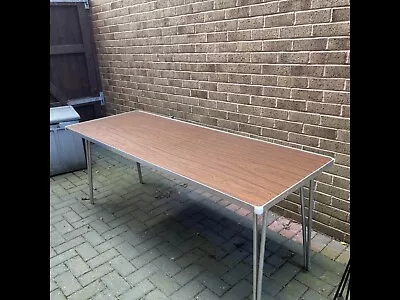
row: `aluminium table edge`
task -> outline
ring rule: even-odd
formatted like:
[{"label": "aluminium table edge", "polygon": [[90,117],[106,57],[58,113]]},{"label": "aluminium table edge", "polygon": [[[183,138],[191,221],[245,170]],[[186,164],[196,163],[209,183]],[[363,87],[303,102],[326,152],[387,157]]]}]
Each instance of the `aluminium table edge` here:
[{"label": "aluminium table edge", "polygon": [[194,184],[198,187],[204,188],[211,191],[224,198],[241,207],[246,208],[253,210],[257,214],[261,214],[264,210],[269,208],[278,203],[290,194],[305,184],[319,175],[324,170],[332,165],[334,161],[332,158],[329,162],[325,164],[307,176],[297,182],[292,186],[287,189],[280,194],[275,197],[265,204],[261,206],[257,206],[249,203],[244,200],[237,198],[192,179],[180,174],[174,172],[162,167],[147,161],[139,158],[129,153],[123,151],[115,147],[99,141],[85,135],[72,130],[66,127],[66,129],[70,130],[76,134],[87,140],[91,142],[99,145],[106,149],[118,154],[126,158],[140,163],[146,166],[153,167],[176,177],[183,178]]}]

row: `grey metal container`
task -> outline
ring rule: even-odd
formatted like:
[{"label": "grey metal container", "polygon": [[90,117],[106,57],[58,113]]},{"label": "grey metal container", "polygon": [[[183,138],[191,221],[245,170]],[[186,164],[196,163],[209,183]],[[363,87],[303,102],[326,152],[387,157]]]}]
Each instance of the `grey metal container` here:
[{"label": "grey metal container", "polygon": [[65,130],[66,126],[71,124],[78,123],[80,118],[79,114],[74,109],[72,106],[63,106],[59,107],[50,108],[50,176],[80,170],[86,168],[86,160],[82,138],[70,131]]}]

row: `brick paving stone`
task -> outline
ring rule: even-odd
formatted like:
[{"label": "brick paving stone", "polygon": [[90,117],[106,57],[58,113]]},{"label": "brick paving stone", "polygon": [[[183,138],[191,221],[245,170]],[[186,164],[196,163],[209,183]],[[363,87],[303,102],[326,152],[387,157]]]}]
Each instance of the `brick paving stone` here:
[{"label": "brick paving stone", "polygon": [[136,257],[139,253],[136,249],[135,247],[126,242],[125,242],[116,246],[115,248],[118,252],[122,254],[122,256],[126,258],[128,260],[130,260]]},{"label": "brick paving stone", "polygon": [[81,244],[85,242],[85,239],[80,236],[66,242],[55,247],[54,246],[54,250],[58,253],[61,253],[74,248]]},{"label": "brick paving stone", "polygon": [[273,279],[282,284],[285,285],[300,271],[300,268],[288,262],[274,272],[269,278]]},{"label": "brick paving stone", "polygon": [[112,293],[118,296],[123,293],[127,290],[130,289],[130,285],[115,271],[114,271],[110,273],[109,273],[101,278],[102,281]]},{"label": "brick paving stone", "polygon": [[202,273],[196,280],[209,289],[214,293],[219,296],[223,295],[231,286],[230,284],[223,280],[222,280],[217,276],[211,272],[205,271],[207,272]]},{"label": "brick paving stone", "polygon": [[72,258],[66,262],[66,264],[75,277],[78,277],[91,270],[90,269],[89,267],[83,260],[80,256],[75,256],[77,257]]},{"label": "brick paving stone", "polygon": [[199,300],[217,300],[221,298],[219,297],[210,290],[206,288],[200,293],[196,296],[196,299]]},{"label": "brick paving stone", "polygon": [[155,273],[149,277],[149,280],[160,290],[166,295],[169,295],[173,293],[178,290],[181,286],[181,285],[177,283],[175,279],[168,276],[161,272],[157,272]]},{"label": "brick paving stone", "polygon": [[103,264],[103,263],[108,262],[113,258],[118,255],[118,253],[115,249],[111,248],[113,249],[108,250],[93,258],[87,261],[88,264],[92,269]]},{"label": "brick paving stone", "polygon": [[65,300],[67,299],[64,295],[60,289],[57,289],[53,291],[50,294],[50,300]]},{"label": "brick paving stone", "polygon": [[63,215],[64,219],[70,224],[71,224],[80,220],[81,220],[81,218],[78,214],[73,211],[71,211],[67,212],[67,213]]},{"label": "brick paving stone", "polygon": [[[87,226],[92,222],[98,218],[96,214],[94,214],[83,218],[82,219],[71,224],[74,228],[79,228],[85,226]],[[91,228],[90,226],[90,230],[94,230]]]},{"label": "brick paving stone", "polygon": [[55,230],[50,233],[50,244],[53,248],[64,243],[65,242],[65,238],[57,231]]},{"label": "brick paving stone", "polygon": [[72,257],[78,255],[76,251],[73,249],[71,249],[67,251],[55,256],[50,259],[50,268],[52,268],[57,265],[66,261]]},{"label": "brick paving stone", "polygon": [[305,293],[305,292],[308,288],[307,286],[296,280],[291,280],[284,288],[285,292],[287,293],[298,297]]},{"label": "brick paving stone", "polygon": [[125,277],[130,274],[134,272],[136,269],[126,258],[121,255],[119,255],[111,260],[110,263],[111,265],[121,276]]},{"label": "brick paving stone", "polygon": [[66,240],[70,240],[77,237],[82,235],[87,232],[91,230],[90,226],[82,226],[69,232],[63,235],[63,236]]},{"label": "brick paving stone", "polygon": [[99,244],[100,244],[106,240],[98,233],[94,230],[92,230],[90,231],[85,233],[83,236],[90,244],[93,247]]},{"label": "brick paving stone", "polygon": [[201,266],[196,264],[192,264],[187,267],[180,272],[175,275],[174,278],[180,285],[184,285],[204,271],[204,267]]},{"label": "brick paving stone", "polygon": [[161,271],[171,277],[175,275],[182,270],[180,266],[173,261],[173,260],[169,258],[164,256],[161,256],[159,257],[153,261],[154,265]]},{"label": "brick paving stone", "polygon": [[95,257],[99,254],[89,243],[86,242],[82,244],[75,248],[78,253],[84,260],[85,261],[87,261]]},{"label": "brick paving stone", "polygon": [[333,289],[334,287],[331,285],[322,280],[318,279],[309,273],[305,272],[301,272],[297,274],[295,278],[300,282],[321,294],[322,295],[327,297]]},{"label": "brick paving stone", "polygon": [[321,252],[321,254],[322,254],[334,260],[335,259],[343,252],[346,247],[346,246],[335,240],[331,240]]},{"label": "brick paving stone", "polygon": [[335,261],[342,264],[347,264],[348,260],[349,262],[350,256],[350,247],[347,247],[336,259]]},{"label": "brick paving stone", "polygon": [[82,286],[85,286],[109,273],[113,271],[113,269],[110,264],[106,263],[102,265],[97,267],[81,276],[78,279]]},{"label": "brick paving stone", "polygon": [[265,276],[263,276],[262,290],[263,292],[272,296],[276,296],[283,288],[283,285],[280,283],[274,280],[275,279],[268,278]]},{"label": "brick paving stone", "polygon": [[124,300],[131,300],[140,299],[156,287],[147,279],[145,279],[136,286],[128,291],[122,295],[119,299]]},{"label": "brick paving stone", "polygon": [[197,280],[193,280],[171,295],[169,299],[173,300],[192,299],[204,289],[205,289],[204,285],[200,284]]},{"label": "brick paving stone", "polygon": [[152,263],[149,263],[134,272],[128,276],[126,278],[127,282],[128,282],[133,286],[137,285],[141,280],[145,279],[158,271],[157,267]]},{"label": "brick paving stone", "polygon": [[146,295],[144,299],[147,300],[167,300],[170,298],[160,291],[161,290],[155,289]]},{"label": "brick paving stone", "polygon": [[70,296],[69,295],[68,300],[83,300],[90,299],[95,295],[104,290],[105,286],[101,281],[97,280],[74,293]]},{"label": "brick paving stone", "polygon": [[183,255],[178,259],[177,258],[176,262],[181,268],[185,268],[189,265],[198,260],[206,254],[202,251],[198,249],[194,249],[194,250],[188,252]]},{"label": "brick paving stone", "polygon": [[56,289],[58,288],[58,286],[54,281],[53,279],[50,279],[50,292],[51,292]]},{"label": "brick paving stone", "polygon": [[206,256],[204,257],[202,257],[198,262],[199,265],[203,266],[208,270],[214,274],[218,276],[222,275],[223,274],[228,271],[228,267],[221,263],[216,260]]},{"label": "brick paving stone", "polygon": [[320,252],[321,251],[325,248],[332,239],[332,238],[329,237],[320,233],[316,233],[316,234],[311,240],[311,249],[316,252]]},{"label": "brick paving stone", "polygon": [[80,289],[82,288],[82,287],[78,281],[73,275],[71,272],[67,271],[56,276],[54,280],[60,288],[65,296],[68,296]]},{"label": "brick paving stone", "polygon": [[239,300],[244,299],[250,295],[252,295],[253,288],[251,284],[247,281],[246,280],[242,280],[231,289],[225,294],[220,298],[223,300]]},{"label": "brick paving stone", "polygon": [[149,251],[148,251],[136,257],[131,261],[133,265],[137,268],[140,268],[148,263],[152,261],[161,255],[161,254],[158,250],[154,249]]},{"label": "brick paving stone", "polygon": [[339,275],[343,274],[345,267],[344,265],[332,260],[329,258],[320,253],[317,253],[311,257],[311,265],[315,264],[338,275]]},{"label": "brick paving stone", "polygon": [[237,264],[242,261],[248,256],[251,254],[249,252],[240,249],[236,249],[238,250],[233,251],[223,258],[221,262],[227,266],[229,267],[233,267]]},{"label": "brick paving stone", "polygon": [[101,292],[97,294],[96,295],[93,299],[94,300],[117,300],[117,298],[112,294],[110,290],[106,288]]},{"label": "brick paving stone", "polygon": [[[61,263],[56,266],[51,268],[50,271],[50,276],[51,278],[55,278],[56,276],[60,274],[68,271],[69,270],[66,264],[65,263]],[[77,257],[76,255],[75,257]]]},{"label": "brick paving stone", "polygon": [[113,249],[118,245],[124,242],[124,239],[120,236],[114,236],[114,237],[94,247],[99,253],[102,253],[108,250]]},{"label": "brick paving stone", "polygon": [[328,298],[322,295],[311,289],[310,289],[300,297],[300,299],[305,300],[327,300]]},{"label": "brick paving stone", "polygon": [[278,300],[297,300],[300,298],[297,296],[293,295],[289,293],[284,289],[282,290],[276,295],[275,299]]},{"label": "brick paving stone", "polygon": [[252,266],[242,263],[240,263],[225,273],[223,274],[222,278],[223,280],[231,285],[235,284],[245,277],[250,273],[252,273]]}]

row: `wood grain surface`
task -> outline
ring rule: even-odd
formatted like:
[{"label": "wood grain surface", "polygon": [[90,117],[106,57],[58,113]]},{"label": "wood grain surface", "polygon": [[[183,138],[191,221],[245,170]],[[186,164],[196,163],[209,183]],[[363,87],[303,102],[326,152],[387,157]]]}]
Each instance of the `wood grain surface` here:
[{"label": "wood grain surface", "polygon": [[88,138],[97,141],[152,164],[207,186],[212,189],[223,193],[253,206],[260,206],[264,205],[292,187],[317,170],[327,166],[332,162],[331,158],[324,156],[236,135],[140,111],[131,112],[71,125],[67,128]]}]

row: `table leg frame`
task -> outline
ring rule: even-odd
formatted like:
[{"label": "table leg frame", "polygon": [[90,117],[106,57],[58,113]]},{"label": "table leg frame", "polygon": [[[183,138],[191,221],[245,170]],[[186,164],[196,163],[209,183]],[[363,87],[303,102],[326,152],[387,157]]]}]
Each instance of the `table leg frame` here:
[{"label": "table leg frame", "polygon": [[93,187],[92,167],[91,146],[91,142],[89,140],[85,139],[86,156],[87,164],[88,181],[89,191],[89,195],[90,203],[94,205]]},{"label": "table leg frame", "polygon": [[142,184],[144,183],[143,180],[142,175],[141,166],[139,162],[136,162],[137,169],[139,178],[139,182]]}]

